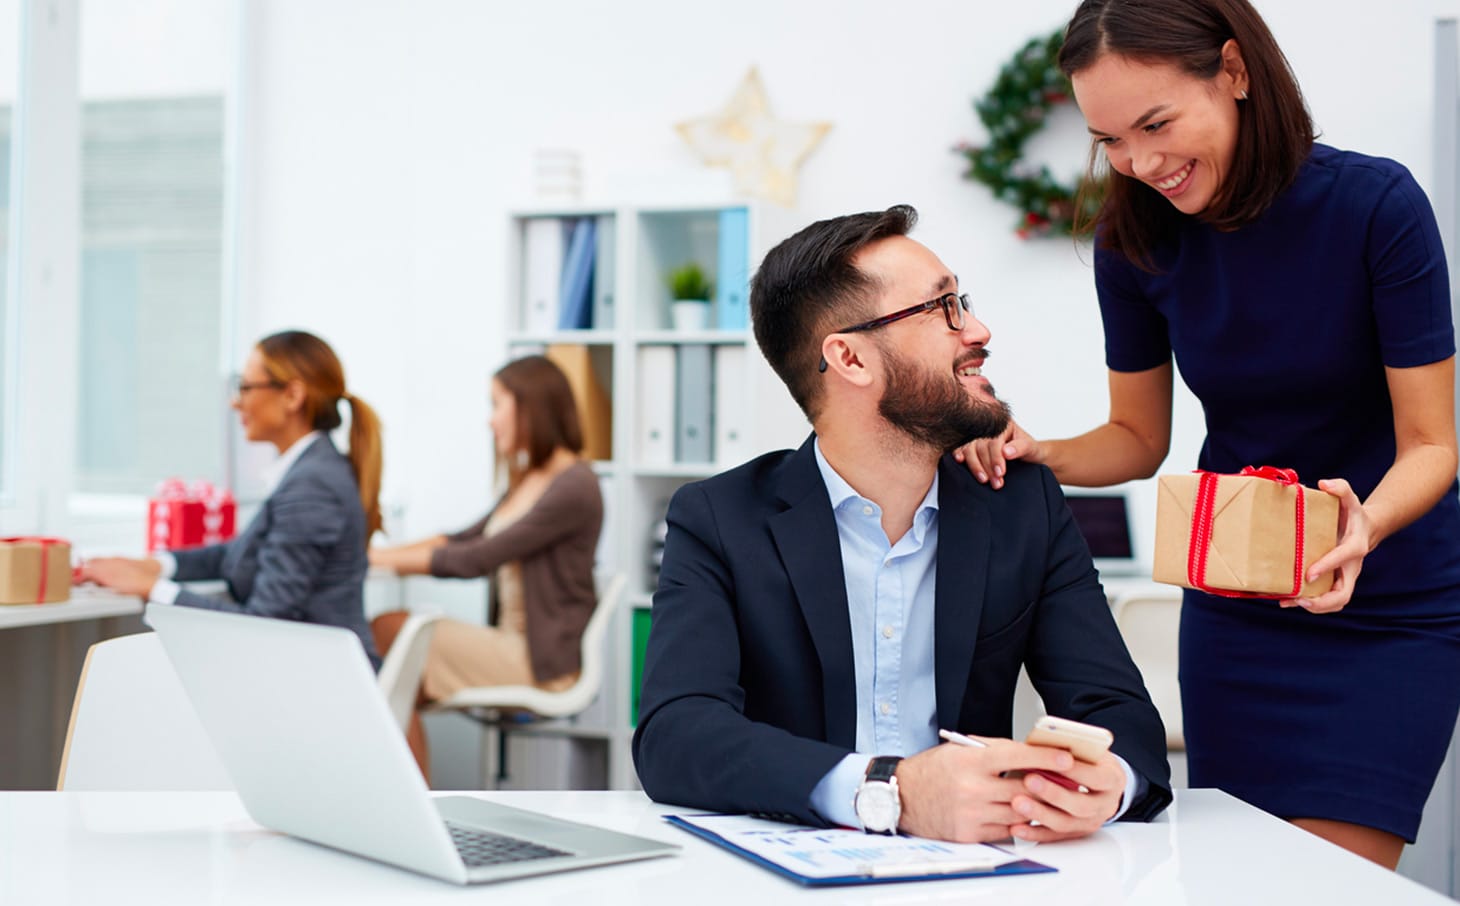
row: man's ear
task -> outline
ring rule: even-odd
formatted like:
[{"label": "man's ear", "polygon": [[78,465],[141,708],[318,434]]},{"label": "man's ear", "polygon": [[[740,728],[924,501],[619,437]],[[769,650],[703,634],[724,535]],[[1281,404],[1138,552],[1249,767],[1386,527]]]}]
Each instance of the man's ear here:
[{"label": "man's ear", "polygon": [[871,383],[872,376],[865,358],[865,348],[857,336],[845,334],[831,334],[824,339],[821,350],[823,359],[827,362],[826,373],[836,375],[840,378],[858,386],[865,386]]}]

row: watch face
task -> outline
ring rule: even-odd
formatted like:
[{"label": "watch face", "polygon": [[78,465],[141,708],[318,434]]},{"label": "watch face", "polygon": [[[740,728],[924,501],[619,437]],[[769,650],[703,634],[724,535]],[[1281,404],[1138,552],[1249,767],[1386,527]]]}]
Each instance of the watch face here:
[{"label": "watch face", "polygon": [[900,813],[900,801],[895,788],[889,783],[878,781],[867,781],[859,788],[855,800],[855,811],[864,828],[869,831],[882,832],[893,830],[896,826]]}]

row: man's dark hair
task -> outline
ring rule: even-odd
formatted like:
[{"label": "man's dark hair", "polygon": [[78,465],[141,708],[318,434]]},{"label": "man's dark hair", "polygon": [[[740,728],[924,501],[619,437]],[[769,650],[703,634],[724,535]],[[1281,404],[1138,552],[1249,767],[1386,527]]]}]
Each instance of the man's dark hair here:
[{"label": "man's dark hair", "polygon": [[917,220],[917,212],[909,205],[898,205],[881,212],[867,212],[818,221],[781,242],[767,254],[752,282],[750,305],[754,332],[759,348],[807,416],[814,421],[819,411],[821,378],[818,368],[823,337],[841,328],[876,316],[871,295],[877,281],[854,266],[852,259],[865,247],[884,238],[908,235]]},{"label": "man's dark hair", "polygon": [[[1294,74],[1269,29],[1248,0],[1083,0],[1068,24],[1058,59],[1059,69],[1069,78],[1094,64],[1106,54],[1117,54],[1147,64],[1170,63],[1196,78],[1210,80],[1222,70],[1222,48],[1229,39],[1237,41],[1249,76],[1249,96],[1240,103],[1238,140],[1230,170],[1209,207],[1197,217],[1220,230],[1234,230],[1255,221],[1292,182],[1311,151],[1316,132]],[[1096,220],[1103,246],[1119,252],[1141,268],[1152,271],[1151,254],[1162,241],[1171,236],[1185,216],[1147,185],[1110,169],[1103,183],[1094,178],[1099,155],[1092,146],[1089,176],[1081,192],[1105,191]]]}]

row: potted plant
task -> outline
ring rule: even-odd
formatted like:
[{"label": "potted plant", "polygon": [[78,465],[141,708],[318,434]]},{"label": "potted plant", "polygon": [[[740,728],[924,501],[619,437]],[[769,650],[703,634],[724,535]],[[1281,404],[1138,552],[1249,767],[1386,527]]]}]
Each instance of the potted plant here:
[{"label": "potted plant", "polygon": [[691,261],[672,269],[667,276],[671,297],[671,318],[674,329],[685,331],[705,329],[708,325],[708,315],[712,287],[699,263]]}]

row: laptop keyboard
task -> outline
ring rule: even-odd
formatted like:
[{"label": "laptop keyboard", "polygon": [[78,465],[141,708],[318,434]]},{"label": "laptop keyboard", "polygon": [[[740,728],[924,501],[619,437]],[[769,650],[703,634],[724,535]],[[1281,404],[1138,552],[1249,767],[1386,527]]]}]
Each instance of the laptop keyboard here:
[{"label": "laptop keyboard", "polygon": [[569,856],[571,853],[518,838],[469,828],[447,821],[446,825],[456,848],[466,866],[470,868],[560,856]]}]

